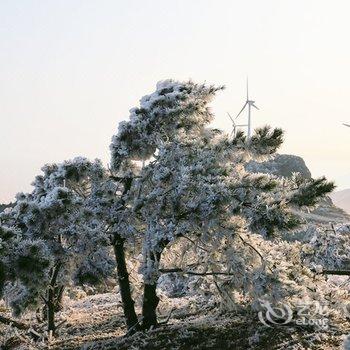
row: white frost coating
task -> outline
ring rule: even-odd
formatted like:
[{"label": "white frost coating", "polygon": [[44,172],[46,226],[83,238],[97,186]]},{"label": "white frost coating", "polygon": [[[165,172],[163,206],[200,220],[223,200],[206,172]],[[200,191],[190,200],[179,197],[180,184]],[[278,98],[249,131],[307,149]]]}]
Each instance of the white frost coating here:
[{"label": "white frost coating", "polygon": [[[18,195],[15,207],[1,216],[4,226],[20,233],[20,244],[15,236],[0,235],[0,249],[12,250],[14,258],[0,261],[6,267],[18,266],[14,274],[6,272],[10,298],[18,313],[36,304],[47,288],[48,277],[55,266],[60,265],[59,284],[63,286],[105,279],[113,271],[114,265],[110,255],[110,243],[118,234],[125,242],[127,256],[138,256],[144,283],[156,284],[162,268],[175,269],[189,280],[174,282],[180,290],[201,296],[208,303],[215,303],[219,295],[225,308],[235,309],[238,304],[249,304],[258,310],[261,299],[293,305],[300,301],[325,300],[330,293],[339,301],[346,297],[347,292],[340,288],[328,285],[323,277],[313,271],[320,272],[323,266],[339,266],[349,254],[341,249],[348,246],[346,229],[342,226],[326,236],[316,230],[315,234],[309,241],[286,239],[290,232],[298,228],[302,220],[296,214],[300,207],[311,207],[333,187],[324,180],[303,179],[295,173],[290,179],[264,174],[252,174],[245,170],[246,162],[252,159],[260,161],[273,155],[282,142],[282,131],[266,127],[257,130],[248,143],[244,134],[240,133],[232,140],[222,131],[210,128],[209,124],[214,118],[209,105],[219,88],[187,82],[167,80],[157,84],[156,92],[142,98],[139,107],[130,110],[130,120],[120,124],[118,132],[112,139],[112,171],[106,171],[98,160],[92,162],[81,157],[68,161],[43,167],[43,175],[36,177],[32,193]],[[20,262],[27,259],[36,264],[33,280]],[[134,267],[130,258],[127,262],[129,270]],[[17,295],[11,293],[10,288],[15,288]]]},{"label": "white frost coating", "polygon": [[18,294],[16,298],[8,298],[15,313],[19,314],[29,307],[35,307],[41,300],[41,295],[45,295],[54,267],[59,266],[59,273],[57,281],[58,286],[64,286],[79,283],[96,282],[104,279],[114,271],[114,262],[110,254],[109,248],[110,242],[105,230],[116,191],[109,179],[99,160],[92,162],[80,156],[75,159],[58,164],[45,165],[42,169],[43,175],[37,176],[33,184],[34,188],[31,193],[18,195],[16,205],[10,210],[2,214],[2,221],[13,227],[19,232],[21,239],[11,244],[11,260],[6,261],[8,268],[7,278],[15,287],[18,283],[25,291]]},{"label": "white frost coating", "polygon": [[[324,293],[323,277],[318,277],[303,263],[301,254],[302,244],[282,241],[278,232],[297,228],[301,219],[292,213],[298,206],[313,206],[321,196],[329,191],[325,180],[315,181],[301,178],[297,173],[290,178],[282,178],[265,174],[253,174],[245,171],[244,164],[252,158],[260,160],[274,153],[281,143],[280,131],[267,128],[259,129],[248,144],[243,134],[238,134],[235,140],[230,140],[224,132],[207,127],[213,116],[208,106],[218,89],[188,82],[165,81],[158,84],[155,92],[141,99],[139,108],[131,109],[130,121],[121,123],[118,133],[113,137],[111,148],[113,168],[118,170],[124,162],[139,160],[147,161],[134,182],[133,216],[128,218],[128,232],[138,232],[143,242],[143,263],[141,270],[145,283],[156,283],[162,263],[158,257],[163,253],[163,261],[181,268],[185,271],[191,266],[192,271],[203,273],[203,277],[193,277],[190,289],[203,292],[209,299],[216,291],[229,304],[239,297],[237,292],[242,294],[244,299],[257,306],[260,298],[293,303],[304,298],[317,298]],[[173,249],[177,249],[181,259],[167,260],[166,254]],[[176,246],[181,238],[191,242],[184,251]],[[321,289],[312,293],[310,286],[315,287],[315,280]],[[222,272],[228,275],[207,276],[211,272]]]}]

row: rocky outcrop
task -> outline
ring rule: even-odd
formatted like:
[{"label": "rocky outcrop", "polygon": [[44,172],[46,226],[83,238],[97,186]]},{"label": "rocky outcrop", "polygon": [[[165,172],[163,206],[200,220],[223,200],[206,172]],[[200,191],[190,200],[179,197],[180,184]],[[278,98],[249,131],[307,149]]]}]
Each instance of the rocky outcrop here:
[{"label": "rocky outcrop", "polygon": [[[292,155],[278,154],[270,160],[260,163],[252,161],[245,167],[249,172],[272,174],[278,176],[289,177],[294,173],[300,173],[305,178],[311,178],[311,173],[302,157]],[[310,221],[317,222],[322,224],[332,222],[340,223],[345,222],[349,222],[350,218],[350,215],[343,210],[345,208],[334,205],[331,198],[334,194],[329,197],[328,196],[321,200],[317,208],[310,212],[304,213],[303,216]],[[349,198],[350,196],[350,189],[349,191]]]},{"label": "rocky outcrop", "polygon": [[304,161],[301,157],[293,155],[282,154],[278,154],[270,160],[260,163],[255,161],[251,161],[246,167],[248,171],[256,173],[266,173],[275,175],[279,176],[290,177],[294,173],[299,173],[305,178],[311,178],[311,173]]}]

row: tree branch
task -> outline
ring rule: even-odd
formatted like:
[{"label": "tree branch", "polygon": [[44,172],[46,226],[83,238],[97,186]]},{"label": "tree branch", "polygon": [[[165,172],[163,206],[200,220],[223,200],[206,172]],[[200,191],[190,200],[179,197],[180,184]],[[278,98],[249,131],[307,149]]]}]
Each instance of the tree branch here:
[{"label": "tree branch", "polygon": [[350,270],[324,270],[320,273],[322,274],[327,275],[341,275],[350,276]]},{"label": "tree branch", "polygon": [[172,268],[170,269],[159,269],[159,272],[162,273],[181,273],[191,275],[205,276],[220,275],[232,276],[236,275],[236,273],[220,272],[200,272],[183,270],[182,268]]},{"label": "tree branch", "polygon": [[10,318],[0,315],[0,322],[6,325],[13,326],[18,329],[23,330],[29,330],[30,328],[30,326],[28,324],[15,320],[11,318]]}]

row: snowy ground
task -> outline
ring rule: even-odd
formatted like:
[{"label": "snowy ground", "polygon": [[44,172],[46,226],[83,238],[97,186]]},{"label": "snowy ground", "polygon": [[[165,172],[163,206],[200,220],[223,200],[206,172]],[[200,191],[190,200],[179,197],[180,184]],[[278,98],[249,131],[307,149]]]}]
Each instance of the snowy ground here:
[{"label": "snowy ground", "polygon": [[[160,309],[165,319],[172,308],[173,312],[168,323],[146,333],[139,332],[132,336],[125,337],[125,330],[119,300],[116,293],[106,293],[97,295],[85,296],[80,299],[67,301],[65,309],[60,313],[59,318],[66,321],[61,327],[57,338],[48,342],[37,344],[22,340],[17,336],[17,343],[12,340],[13,346],[8,343],[9,347],[4,346],[0,349],[41,349],[66,350],[81,349],[85,350],[120,349],[147,349],[151,350],[172,349],[266,349],[340,349],[349,324],[333,323],[328,331],[317,331],[312,328],[293,325],[269,328],[261,324],[258,320],[257,315],[239,312],[220,314],[215,307],[197,309],[191,306],[192,299],[178,298],[165,301],[166,307]],[[5,331],[4,326],[0,331]]]}]

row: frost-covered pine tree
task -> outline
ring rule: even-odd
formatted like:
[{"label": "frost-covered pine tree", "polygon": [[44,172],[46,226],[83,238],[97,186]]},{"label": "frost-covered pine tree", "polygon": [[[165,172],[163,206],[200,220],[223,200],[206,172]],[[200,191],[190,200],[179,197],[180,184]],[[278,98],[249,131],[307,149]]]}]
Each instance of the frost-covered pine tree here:
[{"label": "frost-covered pine tree", "polygon": [[[109,192],[106,186],[104,170],[99,161],[91,162],[84,158],[76,158],[60,164],[45,165],[42,169],[43,175],[37,176],[33,184],[34,188],[31,193],[17,195],[16,206],[2,215],[2,221],[15,229],[21,237],[12,246],[11,258],[5,261],[11,272],[6,274],[6,279],[10,282],[7,286],[7,298],[17,316],[29,307],[38,307],[42,301],[47,314],[48,331],[54,334],[56,329],[55,322],[55,313],[59,307],[65,286],[85,282],[98,282],[113,272],[115,264],[109,253],[110,245],[105,229],[103,202],[109,200],[101,195]],[[109,197],[115,196],[113,191]]]},{"label": "frost-covered pine tree", "polygon": [[[257,233],[263,239],[270,239],[276,230],[289,230],[298,226],[301,220],[289,209],[301,206],[309,206],[315,204],[317,199],[333,189],[333,184],[329,183],[323,178],[316,180],[303,180],[299,177],[288,180],[261,174],[249,174],[244,169],[245,162],[252,158],[261,159],[272,155],[282,143],[282,130],[265,127],[257,130],[249,142],[240,131],[232,141],[225,132],[208,127],[214,117],[208,105],[220,88],[187,82],[168,81],[158,82],[156,92],[141,98],[140,107],[130,110],[130,120],[120,124],[118,132],[113,138],[111,146],[113,170],[117,172],[131,162],[143,162],[143,166],[137,176],[133,176],[129,192],[132,196],[132,210],[127,219],[123,221],[123,231],[142,236],[143,245],[143,264],[142,271],[144,279],[142,318],[143,328],[149,328],[157,325],[156,309],[159,301],[156,291],[162,254],[166,248],[170,249],[181,237],[194,241],[199,237],[205,241],[211,241],[213,249],[228,249],[232,238],[239,239],[241,232]],[[239,251],[230,248],[230,259],[243,262],[245,250]],[[203,261],[202,269],[205,273],[207,267]]]}]

